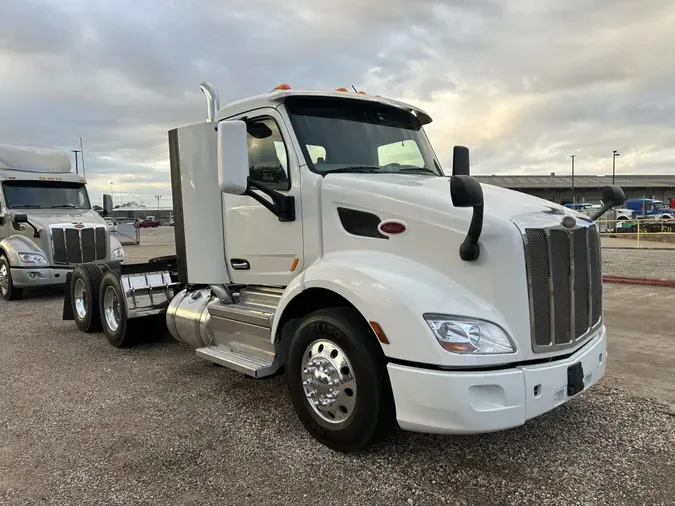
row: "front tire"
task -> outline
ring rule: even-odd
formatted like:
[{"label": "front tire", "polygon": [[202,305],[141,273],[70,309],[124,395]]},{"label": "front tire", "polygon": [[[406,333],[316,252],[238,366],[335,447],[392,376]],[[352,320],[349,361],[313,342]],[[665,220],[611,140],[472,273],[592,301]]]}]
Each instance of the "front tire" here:
[{"label": "front tire", "polygon": [[23,295],[23,289],[15,287],[13,283],[9,261],[5,255],[0,255],[0,294],[4,300],[9,301],[21,299]]},{"label": "front tire", "polygon": [[351,308],[330,308],[317,311],[306,316],[301,320],[290,342],[286,371],[292,403],[298,416],[305,427],[316,440],[335,450],[347,453],[361,450],[387,434],[395,419],[394,404],[383,352],[371,330],[358,312]]}]

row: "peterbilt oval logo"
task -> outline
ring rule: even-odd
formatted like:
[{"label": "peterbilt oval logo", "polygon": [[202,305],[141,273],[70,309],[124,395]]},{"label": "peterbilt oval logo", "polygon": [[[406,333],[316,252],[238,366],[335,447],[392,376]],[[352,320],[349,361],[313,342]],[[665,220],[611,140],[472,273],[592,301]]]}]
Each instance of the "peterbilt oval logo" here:
[{"label": "peterbilt oval logo", "polygon": [[565,228],[571,229],[575,227],[576,225],[576,221],[573,217],[569,216],[565,216],[567,217],[564,217],[561,223]]},{"label": "peterbilt oval logo", "polygon": [[84,225],[82,223],[78,223],[74,225],[74,228],[80,229],[84,228]]}]

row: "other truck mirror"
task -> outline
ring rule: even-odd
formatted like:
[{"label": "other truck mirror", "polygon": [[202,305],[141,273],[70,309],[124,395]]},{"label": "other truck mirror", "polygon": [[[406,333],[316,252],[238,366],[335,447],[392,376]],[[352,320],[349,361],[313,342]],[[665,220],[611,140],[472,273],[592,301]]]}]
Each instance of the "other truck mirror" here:
[{"label": "other truck mirror", "polygon": [[220,191],[230,194],[241,195],[247,191],[248,185],[249,167],[247,137],[247,128],[245,122],[238,120],[221,121],[218,125],[217,141],[218,175]]},{"label": "other truck mirror", "polygon": [[26,214],[22,213],[18,213],[13,215],[12,220],[13,221],[18,224],[23,223],[28,223],[28,218]]},{"label": "other truck mirror", "polygon": [[452,174],[458,176],[470,176],[470,164],[469,149],[464,146],[454,146],[453,151],[453,159]]},{"label": "other truck mirror", "polygon": [[113,209],[112,195],[108,194],[104,194],[103,197],[103,209],[102,214],[103,216],[107,216],[111,214]]},{"label": "other truck mirror", "polygon": [[622,205],[625,203],[626,199],[624,192],[619,186],[611,185],[613,186],[607,186],[603,188],[603,196],[602,200],[603,204],[602,208],[590,217],[594,221],[604,214],[613,207]]},{"label": "other truck mirror", "polygon": [[464,241],[460,246],[460,258],[465,261],[474,261],[479,258],[480,250],[478,242],[482,231],[484,203],[482,189],[480,183],[472,177],[467,175],[453,175],[450,182],[451,198],[454,206],[459,207],[473,207],[473,214],[467,235]]}]

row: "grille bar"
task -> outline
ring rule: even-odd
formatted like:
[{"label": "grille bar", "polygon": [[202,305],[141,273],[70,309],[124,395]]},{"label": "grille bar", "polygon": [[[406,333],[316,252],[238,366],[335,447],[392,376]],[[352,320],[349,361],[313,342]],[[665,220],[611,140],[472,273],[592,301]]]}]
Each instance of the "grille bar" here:
[{"label": "grille bar", "polygon": [[90,227],[79,229],[72,227],[62,227],[51,227],[52,240],[53,260],[55,264],[70,265],[105,260],[108,248],[107,241],[107,235],[105,227]]},{"label": "grille bar", "polygon": [[541,228],[525,228],[524,234],[530,305],[533,352],[548,352],[571,346],[585,336],[601,319],[602,288],[599,237],[596,225],[569,230],[561,227]]}]

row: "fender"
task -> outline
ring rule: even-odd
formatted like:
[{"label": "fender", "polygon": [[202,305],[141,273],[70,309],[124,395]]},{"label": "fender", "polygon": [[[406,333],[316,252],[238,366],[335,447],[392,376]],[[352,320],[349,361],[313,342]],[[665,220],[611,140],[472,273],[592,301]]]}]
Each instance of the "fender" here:
[{"label": "fender", "polygon": [[[321,288],[332,291],[349,301],[367,320],[379,322],[390,343],[381,345],[386,356],[395,359],[442,366],[475,366],[496,364],[504,361],[504,357],[479,355],[471,356],[452,354],[441,348],[423,317],[425,313],[437,313],[486,318],[502,326],[509,332],[502,315],[490,304],[478,299],[475,294],[441,273],[407,259],[379,252],[359,251],[343,251],[329,254],[310,266],[289,284],[278,305],[272,328],[272,340],[277,335],[278,325],[288,304],[304,291],[313,288]],[[509,360],[519,359],[518,354],[509,355]]]},{"label": "fender", "polygon": [[25,265],[20,260],[18,253],[35,253],[40,254],[48,258],[42,250],[36,246],[34,242],[28,238],[20,235],[13,235],[0,241],[0,251],[5,253],[11,266],[20,266]]}]

